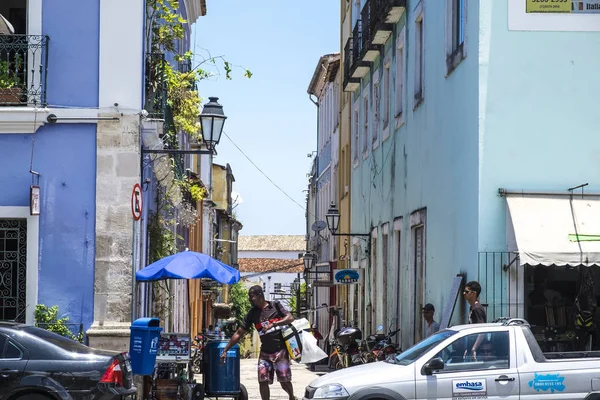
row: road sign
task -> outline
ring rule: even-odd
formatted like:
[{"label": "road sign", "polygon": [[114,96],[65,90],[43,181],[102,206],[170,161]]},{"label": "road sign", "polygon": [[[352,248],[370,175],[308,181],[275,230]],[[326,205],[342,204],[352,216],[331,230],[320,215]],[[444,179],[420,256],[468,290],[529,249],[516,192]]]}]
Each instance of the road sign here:
[{"label": "road sign", "polygon": [[316,280],[312,282],[312,285],[315,287],[331,287],[335,285],[333,281],[329,280]]},{"label": "road sign", "polygon": [[138,222],[141,218],[143,208],[142,189],[138,183],[136,183],[133,188],[131,199],[131,206],[133,219]]}]

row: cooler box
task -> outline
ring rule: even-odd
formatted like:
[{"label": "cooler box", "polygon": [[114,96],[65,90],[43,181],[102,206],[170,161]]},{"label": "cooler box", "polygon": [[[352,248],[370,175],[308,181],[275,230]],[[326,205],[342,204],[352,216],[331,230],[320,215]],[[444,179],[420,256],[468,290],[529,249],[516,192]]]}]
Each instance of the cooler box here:
[{"label": "cooler box", "polygon": [[296,360],[301,357],[302,349],[302,344],[300,338],[300,332],[304,330],[309,330],[311,326],[308,320],[304,318],[298,320],[294,320],[291,325],[283,329],[282,330],[282,334],[289,354],[292,360]]},{"label": "cooler box", "polygon": [[213,397],[217,397],[230,395],[234,396],[239,394],[240,390],[240,349],[237,344],[230,348],[227,352],[225,364],[221,365],[220,360],[221,355],[229,340],[211,340],[206,344],[205,353],[206,359],[202,360],[205,362],[204,381],[205,393]]}]

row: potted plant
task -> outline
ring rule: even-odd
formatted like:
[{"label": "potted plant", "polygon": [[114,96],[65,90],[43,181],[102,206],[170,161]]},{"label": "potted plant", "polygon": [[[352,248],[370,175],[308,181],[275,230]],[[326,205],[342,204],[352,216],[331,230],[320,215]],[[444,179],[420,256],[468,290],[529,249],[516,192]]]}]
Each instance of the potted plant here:
[{"label": "potted plant", "polygon": [[[17,71],[13,68],[11,68],[11,63],[8,61],[0,61],[0,104],[18,104],[22,102],[23,93],[23,89],[20,83]],[[14,64],[19,66],[21,58],[17,57]]]}]

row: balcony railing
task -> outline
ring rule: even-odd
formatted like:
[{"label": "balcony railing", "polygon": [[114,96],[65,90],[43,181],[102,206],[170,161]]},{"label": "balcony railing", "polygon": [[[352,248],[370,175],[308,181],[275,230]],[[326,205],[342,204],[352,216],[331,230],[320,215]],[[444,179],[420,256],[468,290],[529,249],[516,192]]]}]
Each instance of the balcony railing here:
[{"label": "balcony railing", "polygon": [[148,113],[148,118],[157,119],[164,119],[167,102],[166,93],[165,66],[166,66],[166,62],[164,53],[148,53],[146,57],[145,86],[145,109]]},{"label": "balcony railing", "polygon": [[347,41],[344,48],[344,87],[351,76],[351,70],[353,62],[352,51],[353,42],[353,38],[351,36]]},{"label": "balcony railing", "polygon": [[40,35],[0,35],[0,106],[25,106],[30,105],[47,106],[46,93],[47,70],[48,60],[48,45],[49,37]]},{"label": "balcony railing", "polygon": [[385,43],[391,34],[393,28],[392,24],[398,22],[402,14],[405,10],[406,4],[406,0],[368,0],[361,12],[361,16],[363,23],[363,45],[365,48],[372,44],[380,45]]},{"label": "balcony railing", "polygon": [[[368,0],[364,6],[361,12],[361,30],[360,28],[361,34],[361,45],[363,49],[368,48],[371,40],[371,28],[370,30],[371,22],[371,0]],[[359,25],[357,21],[357,26]]]},{"label": "balcony railing", "polygon": [[362,24],[360,18],[356,23],[356,24],[353,30],[353,35],[352,54],[353,64],[355,64],[359,59],[361,55],[362,47]]}]

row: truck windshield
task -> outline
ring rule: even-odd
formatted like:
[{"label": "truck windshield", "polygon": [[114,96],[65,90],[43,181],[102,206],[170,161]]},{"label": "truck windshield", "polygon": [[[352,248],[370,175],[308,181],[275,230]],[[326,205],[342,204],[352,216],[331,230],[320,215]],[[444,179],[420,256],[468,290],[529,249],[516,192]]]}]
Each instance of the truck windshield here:
[{"label": "truck windshield", "polygon": [[418,343],[400,354],[395,358],[395,364],[402,365],[409,365],[416,361],[421,355],[425,353],[438,344],[457,333],[457,331],[449,330],[444,330],[434,334]]}]

